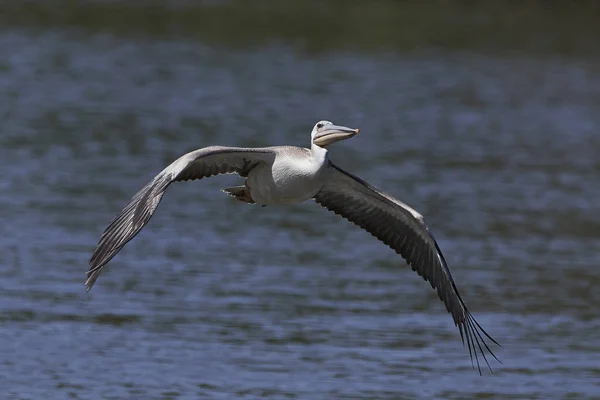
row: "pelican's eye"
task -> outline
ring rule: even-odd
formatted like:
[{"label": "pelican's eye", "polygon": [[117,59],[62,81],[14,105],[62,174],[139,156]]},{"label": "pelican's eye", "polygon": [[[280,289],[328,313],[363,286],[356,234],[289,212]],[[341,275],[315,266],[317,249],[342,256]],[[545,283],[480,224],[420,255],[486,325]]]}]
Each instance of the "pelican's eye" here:
[{"label": "pelican's eye", "polygon": [[318,123],[317,126],[318,129],[322,128],[324,125],[323,123]]}]

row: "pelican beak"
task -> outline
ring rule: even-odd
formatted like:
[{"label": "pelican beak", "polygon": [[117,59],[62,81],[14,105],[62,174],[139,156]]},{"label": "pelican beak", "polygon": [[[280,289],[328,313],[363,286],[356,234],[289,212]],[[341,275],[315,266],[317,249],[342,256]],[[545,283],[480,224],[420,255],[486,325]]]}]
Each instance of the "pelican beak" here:
[{"label": "pelican beak", "polygon": [[348,139],[356,135],[359,131],[359,129],[354,129],[342,126],[330,125],[324,129],[316,134],[313,139],[313,143],[318,146],[323,147],[340,140]]}]

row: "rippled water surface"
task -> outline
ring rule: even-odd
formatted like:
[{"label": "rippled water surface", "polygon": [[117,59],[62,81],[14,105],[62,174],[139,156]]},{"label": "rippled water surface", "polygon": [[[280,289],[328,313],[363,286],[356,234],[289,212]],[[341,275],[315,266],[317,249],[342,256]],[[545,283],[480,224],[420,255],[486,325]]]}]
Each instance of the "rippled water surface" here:
[{"label": "rippled water surface", "polygon": [[[77,27],[12,25],[0,28],[0,386],[10,399],[71,398],[193,399],[197,398],[400,399],[418,398],[573,399],[600,397],[600,255],[598,204],[600,196],[600,60],[594,56],[492,52],[430,47],[408,51],[333,48],[309,52],[296,42],[265,40],[246,47],[184,36],[129,34]],[[332,160],[423,212],[439,242],[467,304],[481,325],[503,345],[495,352],[504,363],[491,362],[494,374],[477,375],[452,320],[432,289],[391,250],[360,229],[310,202],[292,207],[255,207],[236,202],[218,190],[241,181],[230,176],[171,186],[151,224],[114,259],[88,295],[83,286],[88,260],[103,229],[136,191],[172,160],[187,151],[213,144],[249,146],[284,144],[308,146],[310,129],[319,118],[362,129],[358,137],[330,146]]]}]

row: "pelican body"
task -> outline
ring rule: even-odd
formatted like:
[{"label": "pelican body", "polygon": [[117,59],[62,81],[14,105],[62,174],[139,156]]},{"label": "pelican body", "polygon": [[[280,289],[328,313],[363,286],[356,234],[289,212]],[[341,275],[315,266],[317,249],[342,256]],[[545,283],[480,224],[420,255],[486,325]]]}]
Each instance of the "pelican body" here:
[{"label": "pelican body", "polygon": [[360,130],[336,125],[329,121],[320,121],[312,128],[310,149],[291,146],[281,146],[254,148],[212,146],[193,151],[182,156],[169,165],[139,191],[104,231],[91,258],[85,288],[90,290],[106,264],[146,225],[157,208],[168,186],[174,182],[202,179],[216,175],[235,173],[246,179],[245,185],[223,189],[224,192],[242,202],[264,206],[293,204],[312,199],[318,204],[352,222],[367,231],[401,255],[412,268],[416,272],[434,288],[459,329],[462,341],[467,345],[472,360],[476,360],[478,369],[481,374],[478,355],[482,355],[486,363],[490,367],[484,349],[499,361],[486,342],[486,338],[499,345],[474,319],[461,297],[437,242],[429,230],[422,215],[405,204],[337,166],[329,159],[327,146],[335,142],[354,137]]}]

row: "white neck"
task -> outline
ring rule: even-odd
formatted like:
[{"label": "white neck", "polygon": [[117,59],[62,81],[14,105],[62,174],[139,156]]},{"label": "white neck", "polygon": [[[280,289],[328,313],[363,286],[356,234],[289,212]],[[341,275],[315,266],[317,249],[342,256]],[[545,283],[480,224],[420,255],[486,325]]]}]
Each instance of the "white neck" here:
[{"label": "white neck", "polygon": [[328,160],[328,152],[325,148],[315,145],[317,144],[312,143],[311,146],[311,152],[313,159],[323,164]]}]

